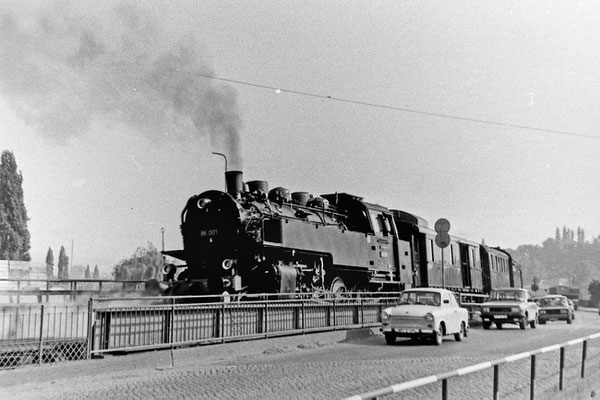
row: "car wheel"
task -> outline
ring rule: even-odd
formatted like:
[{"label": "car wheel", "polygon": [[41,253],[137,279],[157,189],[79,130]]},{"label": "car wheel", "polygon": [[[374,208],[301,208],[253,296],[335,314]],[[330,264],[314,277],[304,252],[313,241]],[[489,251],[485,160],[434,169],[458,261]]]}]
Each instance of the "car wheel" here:
[{"label": "car wheel", "polygon": [[433,333],[433,335],[432,340],[434,345],[441,345],[443,340],[443,326],[440,324],[437,331]]},{"label": "car wheel", "polygon": [[502,323],[498,322],[495,323],[497,329],[502,329]]},{"label": "car wheel", "polygon": [[465,323],[463,322],[461,322],[461,324],[459,332],[454,334],[454,337],[456,341],[462,341],[464,336],[466,336],[466,332]]},{"label": "car wheel", "polygon": [[519,325],[520,329],[525,330],[526,328],[526,318],[524,318],[519,321]]},{"label": "car wheel", "polygon": [[572,320],[571,316],[568,316],[567,319],[567,324],[572,324]]},{"label": "car wheel", "polygon": [[391,345],[395,343],[396,339],[396,335],[392,333],[384,333],[386,343],[389,345]]},{"label": "car wheel", "polygon": [[572,318],[574,321],[575,317],[575,315],[573,312],[572,314]]},{"label": "car wheel", "polygon": [[535,329],[537,324],[537,320],[538,318],[536,315],[535,318],[531,321],[530,322],[530,327],[533,329]]},{"label": "car wheel", "polygon": [[485,321],[482,323],[483,329],[487,330],[490,329],[491,325],[491,322],[487,321]]}]

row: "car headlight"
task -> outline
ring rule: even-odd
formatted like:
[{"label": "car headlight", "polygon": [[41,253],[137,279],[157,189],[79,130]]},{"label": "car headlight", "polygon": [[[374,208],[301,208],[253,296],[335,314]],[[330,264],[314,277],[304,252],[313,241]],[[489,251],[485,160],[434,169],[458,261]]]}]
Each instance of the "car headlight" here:
[{"label": "car headlight", "polygon": [[540,310],[539,312],[540,316],[542,314],[546,314],[546,311],[544,310]]},{"label": "car headlight", "polygon": [[425,320],[428,322],[432,322],[434,319],[434,317],[432,313],[427,313],[425,316]]},{"label": "car headlight", "polygon": [[517,313],[521,311],[520,308],[521,307],[511,307],[511,312],[513,313]]},{"label": "car headlight", "polygon": [[490,312],[490,308],[488,307],[483,307],[482,310],[482,312]]},{"label": "car headlight", "polygon": [[387,311],[383,310],[385,311],[382,311],[381,316],[382,321],[388,319],[390,315]]},{"label": "car headlight", "polygon": [[566,314],[567,312],[567,310],[563,309],[561,310],[561,314]]}]

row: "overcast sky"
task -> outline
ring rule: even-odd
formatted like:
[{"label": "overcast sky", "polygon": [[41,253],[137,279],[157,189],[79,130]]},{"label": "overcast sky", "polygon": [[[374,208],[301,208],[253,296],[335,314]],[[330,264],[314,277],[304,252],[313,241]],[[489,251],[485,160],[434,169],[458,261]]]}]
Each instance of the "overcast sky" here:
[{"label": "overcast sky", "polygon": [[521,244],[539,244],[559,227],[585,228],[587,238],[600,235],[600,3],[593,1],[426,1],[264,1],[29,2],[1,0],[0,5],[0,150],[12,150],[23,175],[33,260],[43,263],[48,248],[73,250],[74,263],[109,267],[149,242],[161,249],[161,228],[165,228],[165,248],[181,249],[180,213],[190,195],[223,187],[224,159],[210,152],[226,152],[230,169],[243,169],[245,180],[267,180],[270,186],[314,193],[350,192],[368,201],[418,214],[431,222],[443,216],[451,222],[451,234],[511,249]]}]

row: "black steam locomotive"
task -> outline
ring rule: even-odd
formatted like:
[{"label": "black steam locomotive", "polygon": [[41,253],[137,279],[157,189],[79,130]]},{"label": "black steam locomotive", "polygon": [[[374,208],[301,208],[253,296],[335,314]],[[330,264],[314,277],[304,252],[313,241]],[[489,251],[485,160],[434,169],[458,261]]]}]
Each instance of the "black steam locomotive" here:
[{"label": "black steam locomotive", "polygon": [[163,282],[149,282],[147,289],[169,295],[240,293],[290,293],[332,291],[396,291],[411,287],[444,286],[453,290],[474,293],[487,293],[492,287],[509,286],[522,286],[520,267],[506,251],[454,237],[444,251],[445,259],[442,269],[441,249],[434,244],[435,232],[429,228],[425,220],[409,213],[366,202],[360,197],[345,193],[335,193],[314,197],[305,192],[293,192],[281,187],[269,190],[266,181],[243,182],[241,171],[227,171],[226,176],[227,192],[213,190],[204,192],[189,199],[181,215],[181,230],[183,238],[183,250],[163,251],[164,255],[183,261],[183,265],[168,264],[164,266]]}]

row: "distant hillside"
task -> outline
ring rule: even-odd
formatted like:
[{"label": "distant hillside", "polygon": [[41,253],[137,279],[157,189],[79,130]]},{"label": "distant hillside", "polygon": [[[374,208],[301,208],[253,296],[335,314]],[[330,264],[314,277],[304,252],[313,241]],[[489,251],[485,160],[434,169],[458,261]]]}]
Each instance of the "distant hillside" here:
[{"label": "distant hillside", "polygon": [[535,277],[540,280],[538,293],[543,294],[544,289],[561,284],[579,287],[583,298],[589,298],[588,285],[593,279],[600,280],[600,236],[589,241],[585,241],[585,235],[582,228],[577,228],[576,232],[563,227],[562,232],[557,228],[554,238],[547,238],[542,245],[523,245],[514,250],[508,250],[523,266],[523,281],[525,287],[530,288]]}]

